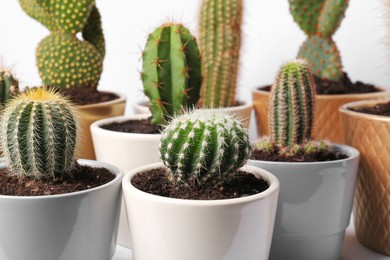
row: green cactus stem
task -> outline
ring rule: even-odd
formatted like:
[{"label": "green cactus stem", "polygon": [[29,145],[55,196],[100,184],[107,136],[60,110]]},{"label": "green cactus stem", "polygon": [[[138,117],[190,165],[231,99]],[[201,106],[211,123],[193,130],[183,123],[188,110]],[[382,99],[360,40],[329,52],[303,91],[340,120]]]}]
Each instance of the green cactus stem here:
[{"label": "green cactus stem", "polygon": [[44,88],[36,88],[34,89],[29,89],[16,97],[9,102],[4,111],[1,118],[1,141],[2,149],[10,164],[10,168],[12,173],[19,176],[28,176],[38,179],[57,178],[69,174],[75,165],[76,130],[77,125],[73,108],[69,101],[59,94]]},{"label": "green cactus stem", "polygon": [[284,64],[281,68],[272,87],[270,98],[270,111],[269,113],[271,140],[283,146],[291,146],[295,144],[300,144],[309,139],[310,139],[313,122],[313,114],[315,89],[314,80],[309,67],[305,60],[297,60]]},{"label": "green cactus stem", "polygon": [[202,70],[204,78],[201,90],[201,104],[205,107],[225,107],[234,106],[236,101],[236,89],[239,57],[241,42],[241,31],[243,4],[243,0],[203,0],[201,8],[199,30],[200,28],[200,48],[202,56]]},{"label": "green cactus stem", "polygon": [[149,35],[143,54],[143,60],[142,79],[145,93],[150,99],[150,108],[152,115],[152,122],[155,124],[161,124],[165,122],[166,118],[182,112],[183,109],[194,106],[199,98],[200,87],[202,78],[201,73],[200,55],[195,38],[183,25],[179,24],[168,23],[159,27]]},{"label": "green cactus stem", "polygon": [[313,68],[313,73],[318,77],[325,79],[337,81],[343,76],[341,59],[339,51],[332,38],[333,35],[338,28],[345,14],[345,11],[348,6],[349,0],[319,0],[313,1],[293,0],[289,0],[290,7],[290,11],[294,19],[309,38],[302,44],[297,58],[306,59]]},{"label": "green cactus stem", "polygon": [[205,110],[198,110],[180,116],[173,119],[163,132],[160,145],[160,156],[165,165],[169,168],[169,176],[171,181],[178,185],[189,185],[188,183],[194,181],[200,185],[207,185],[207,183],[212,183],[216,179],[225,177],[244,165],[249,157],[251,152],[251,147],[247,133],[240,121],[228,114],[220,114]]},{"label": "green cactus stem", "polygon": [[19,83],[17,79],[15,77],[10,70],[0,67],[0,107],[3,108],[6,103],[19,91]]}]

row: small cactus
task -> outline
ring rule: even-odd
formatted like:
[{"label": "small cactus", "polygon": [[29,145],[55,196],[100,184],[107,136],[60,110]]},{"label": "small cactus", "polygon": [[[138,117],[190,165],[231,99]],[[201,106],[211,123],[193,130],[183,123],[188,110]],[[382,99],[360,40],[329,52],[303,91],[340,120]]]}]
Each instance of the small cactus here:
[{"label": "small cactus", "polygon": [[201,73],[200,56],[195,37],[181,24],[167,23],[159,27],[149,35],[143,54],[143,61],[142,78],[145,94],[150,98],[150,108],[152,115],[152,123],[157,124],[163,124],[168,116],[173,116],[188,107],[194,106],[199,98],[200,87],[202,78]]},{"label": "small cactus", "polygon": [[160,145],[160,156],[165,165],[169,168],[169,176],[171,181],[178,185],[189,185],[189,183],[194,181],[199,185],[207,185],[207,183],[213,183],[216,179],[225,177],[229,174],[234,172],[245,164],[251,153],[251,147],[247,133],[240,121],[227,114],[219,114],[209,111],[202,111],[198,110],[180,116],[173,119],[163,132]]},{"label": "small cactus", "polygon": [[217,0],[203,0],[201,5],[200,22],[199,28],[200,30],[200,48],[202,56],[202,70],[204,78],[201,90],[201,102],[204,107],[225,107],[234,106],[236,101],[236,89],[241,38],[241,31],[243,4],[243,0],[227,0],[223,1]]},{"label": "small cactus", "polygon": [[[19,0],[20,5],[26,13],[44,25],[51,31],[50,35],[42,40],[39,44],[36,53],[37,64],[40,75],[45,85],[67,88],[72,87],[91,87],[96,88],[98,84],[102,70],[105,51],[105,43],[102,29],[100,16],[94,0],[74,0],[70,1],[56,0]],[[76,36],[77,32],[82,32],[83,40],[79,40]]]},{"label": "small cactus", "polygon": [[9,101],[11,97],[15,95],[19,90],[19,83],[17,79],[15,77],[10,70],[0,67],[0,108],[3,108],[5,104]]},{"label": "small cactus", "polygon": [[290,7],[290,11],[294,19],[309,38],[301,46],[298,54],[298,58],[306,59],[312,67],[314,74],[318,77],[325,79],[337,81],[343,76],[342,65],[339,51],[332,37],[339,26],[344,15],[349,2],[349,0],[319,0],[313,1],[293,0],[289,0]]},{"label": "small cactus", "polygon": [[68,100],[59,94],[44,88],[29,89],[17,96],[8,103],[1,117],[1,139],[2,150],[4,154],[8,159],[12,173],[18,176],[27,176],[39,179],[56,178],[68,175],[75,165],[75,158],[76,136],[77,122],[75,118],[74,109]]},{"label": "small cactus", "polygon": [[314,80],[307,62],[303,60],[297,60],[284,64],[281,68],[272,87],[270,98],[270,116],[269,114],[270,126],[271,140],[283,146],[292,146],[295,144],[300,144],[311,138],[311,131],[313,123],[313,116],[315,87]]}]

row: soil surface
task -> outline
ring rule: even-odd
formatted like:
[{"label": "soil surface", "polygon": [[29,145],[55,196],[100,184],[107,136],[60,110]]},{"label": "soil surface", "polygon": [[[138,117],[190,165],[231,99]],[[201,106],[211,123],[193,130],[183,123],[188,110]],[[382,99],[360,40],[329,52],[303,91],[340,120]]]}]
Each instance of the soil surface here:
[{"label": "soil surface", "polygon": [[62,93],[63,93],[70,98],[71,101],[77,105],[86,105],[100,103],[110,101],[119,98],[116,94],[111,93],[107,92],[101,92],[95,89],[96,88],[88,87],[78,88],[74,87],[76,88],[60,89],[61,94]]},{"label": "soil surface", "polygon": [[21,178],[16,176],[11,176],[8,169],[0,169],[0,195],[25,196],[34,196],[49,195],[62,194],[84,190],[100,186],[113,180],[115,177],[108,169],[102,168],[94,168],[86,166],[77,165],[72,175],[73,177],[68,176],[61,179],[38,180],[28,177]]},{"label": "soil surface", "polygon": [[115,122],[101,126],[101,128],[108,130],[120,132],[131,133],[155,134],[159,134],[163,128],[159,125],[153,125],[151,122],[151,118],[147,118],[149,119],[137,120],[129,120],[121,122]]},{"label": "soil surface", "polygon": [[240,172],[234,177],[228,181],[219,183],[214,186],[204,187],[199,187],[195,190],[188,187],[180,189],[176,186],[169,182],[165,174],[165,169],[159,168],[135,175],[131,181],[134,186],[142,191],[156,195],[173,198],[196,200],[209,200],[224,199],[239,198],[259,193],[267,189],[269,185],[265,180],[257,178],[252,173]]},{"label": "soil surface", "polygon": [[358,112],[376,115],[386,116],[390,116],[390,101],[386,103],[384,103],[378,104],[374,106],[369,107],[351,108],[350,109],[350,110]]},{"label": "soil surface", "polygon": [[281,153],[280,148],[275,144],[269,152],[261,149],[254,149],[252,152],[251,159],[257,160],[268,161],[291,162],[314,162],[331,161],[343,159],[347,158],[348,156],[344,154],[333,151],[319,151],[311,153],[305,153],[304,149],[299,150],[296,154],[292,155],[285,154]]},{"label": "soil surface", "polygon": [[[346,72],[340,81],[335,81],[318,78],[314,75],[314,79],[316,86],[316,93],[320,95],[339,94],[345,94],[370,93],[379,92],[380,90],[373,85],[364,83],[359,81],[353,83],[350,79]],[[271,86],[266,86],[259,89],[266,91],[270,91]]]}]

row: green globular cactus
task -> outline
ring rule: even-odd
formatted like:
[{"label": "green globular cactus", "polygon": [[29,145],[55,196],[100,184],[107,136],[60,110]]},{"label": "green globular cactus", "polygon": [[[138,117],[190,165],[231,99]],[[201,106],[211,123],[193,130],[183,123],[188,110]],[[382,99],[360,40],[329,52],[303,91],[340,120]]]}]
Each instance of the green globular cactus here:
[{"label": "green globular cactus", "polygon": [[29,89],[11,100],[7,105],[1,117],[1,140],[2,150],[4,154],[8,159],[12,173],[18,176],[27,176],[38,179],[57,178],[70,174],[75,165],[76,130],[77,126],[74,109],[67,99],[63,97],[59,94],[44,88],[36,88],[34,89]]},{"label": "green globular cactus", "polygon": [[201,90],[201,104],[205,107],[225,107],[234,106],[236,102],[236,89],[241,41],[241,31],[243,4],[243,0],[203,0],[201,5],[200,22],[199,28],[200,32],[200,48],[202,56],[202,70],[204,78]]},{"label": "green globular cactus", "polygon": [[349,0],[315,0],[311,1],[299,0],[289,0],[290,7],[290,11],[294,19],[309,38],[301,46],[298,54],[298,58],[307,59],[315,75],[320,78],[337,81],[343,76],[342,65],[339,51],[335,43],[332,38],[332,36],[340,25],[341,21],[345,14],[345,11],[348,6]]},{"label": "green globular cactus", "polygon": [[19,83],[17,79],[15,77],[10,70],[0,67],[0,108],[3,108],[6,103],[16,94],[18,93],[19,89]]},{"label": "green globular cactus", "polygon": [[160,124],[164,123],[167,117],[180,113],[184,109],[194,106],[197,102],[199,98],[200,87],[202,79],[201,70],[200,56],[195,37],[181,24],[168,23],[159,27],[149,35],[142,57],[143,59],[142,78],[145,94],[149,97],[150,101],[149,107],[152,112],[152,124]]},{"label": "green globular cactus", "polygon": [[271,140],[283,146],[287,146],[291,147],[295,144],[300,144],[310,139],[313,122],[313,116],[315,87],[314,80],[310,70],[309,66],[305,60],[297,60],[284,64],[281,68],[272,87],[270,98],[270,111],[269,113]]},{"label": "green globular cactus", "polygon": [[227,114],[220,114],[205,110],[196,110],[180,116],[173,119],[165,129],[162,134],[160,145],[160,157],[169,170],[169,179],[174,183],[178,185],[189,185],[189,183],[194,182],[198,185],[207,185],[207,183],[212,183],[217,179],[225,177],[244,165],[249,157],[251,152],[251,147],[247,133],[243,127],[239,120]]},{"label": "green globular cactus", "polygon": [[[25,12],[48,28],[52,32],[49,36],[45,38],[39,43],[36,54],[37,64],[40,75],[45,85],[65,88],[74,87],[97,87],[102,71],[105,52],[105,43],[101,23],[100,15],[94,0],[18,0],[21,6]],[[77,32],[82,32],[83,40],[79,40],[76,36]]]}]

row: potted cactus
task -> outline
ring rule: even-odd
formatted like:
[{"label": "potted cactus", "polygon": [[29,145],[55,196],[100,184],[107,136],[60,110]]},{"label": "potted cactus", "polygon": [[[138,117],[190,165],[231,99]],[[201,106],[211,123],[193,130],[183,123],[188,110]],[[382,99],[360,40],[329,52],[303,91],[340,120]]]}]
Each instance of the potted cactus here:
[{"label": "potted cactus", "polygon": [[[371,85],[360,82],[352,83],[343,69],[340,53],[332,37],[335,32],[338,28],[344,16],[346,10],[348,6],[349,0],[322,0],[313,2],[296,0],[289,0],[290,11],[295,21],[308,37],[301,46],[298,53],[298,58],[305,59],[309,62],[315,77],[317,95],[315,96],[316,102],[315,120],[313,131],[313,137],[317,139],[327,139],[333,142],[339,143],[343,143],[343,138],[341,118],[338,108],[343,104],[353,101],[368,99],[378,99],[386,97],[388,93]],[[268,102],[270,93],[267,88],[257,88],[253,90],[253,101],[256,114],[259,135],[268,135]]]},{"label": "potted cactus", "polygon": [[[103,68],[103,61],[105,54],[105,42],[101,22],[101,17],[94,0],[60,1],[50,1],[20,0],[19,3],[25,12],[50,30],[50,34],[39,43],[36,52],[36,63],[44,85],[59,88],[71,98],[79,107],[80,117],[82,118],[80,127],[84,129],[82,133],[82,149],[81,154],[83,158],[95,159],[91,136],[89,129],[91,123],[101,118],[123,115],[125,106],[125,97],[121,94],[117,93],[97,91],[98,84]],[[76,34],[81,33],[83,40],[79,39]]]},{"label": "potted cactus", "polygon": [[[201,69],[199,52],[195,38],[182,24],[166,23],[153,31],[149,36],[142,56],[143,60],[142,79],[145,93],[150,99],[150,110],[153,114],[134,115],[115,117],[97,121],[91,125],[91,129],[96,155],[98,160],[116,165],[126,172],[143,165],[160,161],[157,147],[161,128],[168,118],[180,113],[184,110],[195,105],[199,98],[201,79],[200,71]],[[117,243],[127,247],[131,246],[130,236],[128,231],[127,222],[124,209],[122,211]]]},{"label": "potted cactus", "polygon": [[14,75],[10,70],[3,66],[0,66],[0,109],[3,109],[6,103],[15,95],[19,92],[19,83],[15,76]]},{"label": "potted cactus", "polygon": [[[162,133],[159,151],[163,163],[151,164],[130,171],[122,182],[133,244],[133,259],[208,260],[223,259],[230,260],[243,259],[250,260],[268,258],[278,193],[278,180],[269,172],[253,167],[244,166],[250,154],[250,145],[246,131],[238,120],[231,116],[204,110],[197,110],[174,118]],[[250,183],[243,180],[247,177],[251,179]],[[245,186],[251,188],[241,190]],[[153,187],[151,191],[147,186]]]},{"label": "potted cactus", "polygon": [[355,149],[346,145],[330,144],[323,141],[316,141],[311,138],[311,133],[314,116],[314,80],[307,63],[303,59],[284,64],[281,68],[272,87],[270,99],[269,130],[271,135],[259,141],[248,164],[273,172],[280,182],[281,187],[270,255],[270,259],[340,259],[345,231],[349,224],[358,166],[359,152]]},{"label": "potted cactus", "polygon": [[120,183],[123,175],[117,168],[108,164],[87,160],[75,160],[78,134],[79,129],[74,108],[67,99],[52,90],[44,88],[36,88],[25,91],[8,103],[1,117],[1,142],[2,150],[10,165],[2,164],[0,175],[0,227],[2,231],[0,235],[0,258],[17,260],[34,259],[110,259],[115,251],[115,239],[121,191]]}]

